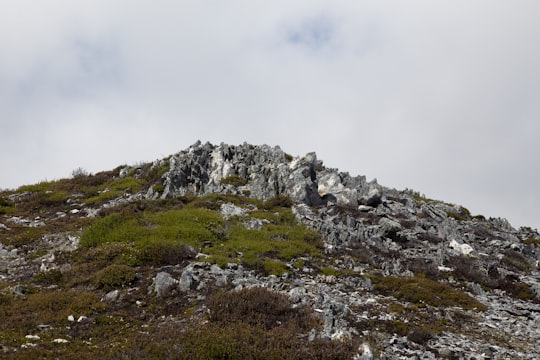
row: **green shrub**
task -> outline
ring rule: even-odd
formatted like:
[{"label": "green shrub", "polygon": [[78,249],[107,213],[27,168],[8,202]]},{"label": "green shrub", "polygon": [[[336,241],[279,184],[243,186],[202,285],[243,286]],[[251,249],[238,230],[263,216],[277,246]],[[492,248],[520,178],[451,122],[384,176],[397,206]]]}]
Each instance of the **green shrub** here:
[{"label": "green shrub", "polygon": [[[97,247],[104,244],[116,242],[130,244],[136,249],[136,264],[146,264],[150,263],[158,265],[177,264],[194,255],[188,245],[199,251],[203,249],[210,256],[210,260],[222,265],[231,262],[237,263],[241,262],[248,266],[252,266],[271,274],[280,274],[287,270],[283,261],[288,261],[300,256],[319,256],[322,244],[320,235],[297,222],[290,209],[280,208],[275,212],[257,212],[256,217],[266,218],[270,223],[258,230],[246,229],[242,222],[244,218],[232,219],[225,222],[218,211],[200,207],[201,201],[194,202],[179,210],[154,211],[149,209],[143,212],[126,208],[118,213],[111,213],[97,220],[82,233],[80,243],[82,247]],[[208,243],[220,246],[206,247]],[[205,202],[211,201],[206,197]]]},{"label": "green shrub", "polygon": [[181,210],[172,210],[157,212],[146,212],[137,216],[128,216],[117,213],[113,213],[98,220],[84,230],[81,236],[80,245],[84,247],[95,247],[103,244],[116,242],[132,244],[137,251],[135,255],[139,263],[151,263],[164,265],[179,262],[191,256],[186,245],[190,245],[199,249],[205,241],[219,241],[219,231],[215,230],[222,227],[223,221],[219,213],[201,208],[186,208]]},{"label": "green shrub", "polygon": [[288,196],[284,195],[277,195],[277,196],[267,199],[264,203],[263,208],[265,209],[272,210],[276,208],[290,208],[293,204],[292,200]]},{"label": "green shrub", "polygon": [[142,263],[161,265],[174,265],[179,264],[186,260],[195,258],[196,253],[192,248],[185,244],[179,243],[176,241],[165,240],[161,241],[152,241],[141,245],[139,252],[138,257]]}]

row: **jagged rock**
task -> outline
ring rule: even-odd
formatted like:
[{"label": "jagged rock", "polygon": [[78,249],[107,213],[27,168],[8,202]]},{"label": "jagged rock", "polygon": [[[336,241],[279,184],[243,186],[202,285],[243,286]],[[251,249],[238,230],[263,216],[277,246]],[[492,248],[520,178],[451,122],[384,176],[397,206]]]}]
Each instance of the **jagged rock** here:
[{"label": "jagged rock", "polygon": [[191,266],[187,266],[182,273],[178,283],[179,289],[184,292],[189,291],[192,286],[194,282],[193,271],[193,267]]},{"label": "jagged rock", "polygon": [[362,197],[360,200],[360,204],[370,207],[376,207],[382,203],[382,194],[379,188],[375,187],[374,187],[369,190],[369,191],[366,196]]},{"label": "jagged rock", "polygon": [[455,250],[462,255],[469,255],[474,251],[473,247],[467,244],[461,244],[456,241],[457,240],[452,239],[449,244],[450,248]]},{"label": "jagged rock", "polygon": [[[289,196],[294,202],[302,202],[310,206],[324,205],[330,201],[342,204],[357,204],[358,193],[363,190],[365,179],[360,177],[353,179],[347,175],[326,169],[319,180],[318,173],[324,168],[313,152],[301,157],[289,161],[280,147],[242,145],[238,146],[203,144],[197,142],[187,150],[172,156],[169,162],[169,170],[164,176],[164,191],[161,198],[183,195],[190,193],[201,195],[227,190],[240,194],[246,192],[254,197],[265,199],[282,194]],[[221,180],[231,176],[239,176],[247,181],[241,189],[222,184]]]},{"label": "jagged rock", "polygon": [[226,218],[233,216],[241,216],[246,214],[247,210],[237,206],[231,203],[226,203],[221,205],[220,211],[223,217]]},{"label": "jagged rock", "polygon": [[387,218],[381,218],[379,222],[381,236],[383,236],[391,239],[395,239],[398,232],[402,230],[402,226],[397,222]]}]

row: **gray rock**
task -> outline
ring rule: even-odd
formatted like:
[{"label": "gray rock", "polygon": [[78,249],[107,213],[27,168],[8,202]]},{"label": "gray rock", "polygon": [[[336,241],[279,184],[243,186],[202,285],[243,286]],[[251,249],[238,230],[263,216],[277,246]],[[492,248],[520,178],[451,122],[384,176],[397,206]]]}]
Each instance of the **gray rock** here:
[{"label": "gray rock", "polygon": [[382,203],[382,194],[380,190],[380,189],[374,187],[370,189],[367,195],[368,196],[363,197],[361,201],[362,204],[371,207],[376,207]]},{"label": "gray rock", "polygon": [[381,235],[388,237],[402,230],[402,226],[397,222],[393,220],[386,218],[381,218],[379,222],[380,229]]},{"label": "gray rock", "polygon": [[193,270],[191,266],[187,266],[184,270],[181,275],[180,279],[178,283],[180,291],[186,292],[186,291],[190,290],[194,282],[193,274]]},{"label": "gray rock", "polygon": [[231,203],[225,203],[221,205],[220,211],[223,217],[227,218],[233,216],[241,216],[246,214],[247,210],[237,206]]},{"label": "gray rock", "polygon": [[178,280],[174,279],[169,273],[165,272],[159,272],[156,276],[154,280],[154,291],[158,297],[162,297],[168,295],[175,287],[179,285]]},{"label": "gray rock", "polygon": [[120,292],[118,289],[114,289],[116,290],[113,290],[104,295],[101,301],[108,302],[114,302],[118,300],[119,298]]}]

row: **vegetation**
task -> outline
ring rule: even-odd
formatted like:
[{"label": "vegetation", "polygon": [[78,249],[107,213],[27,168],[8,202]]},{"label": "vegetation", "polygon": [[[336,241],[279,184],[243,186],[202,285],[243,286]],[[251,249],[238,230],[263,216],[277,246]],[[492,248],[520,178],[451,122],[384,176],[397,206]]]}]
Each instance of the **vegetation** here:
[{"label": "vegetation", "polygon": [[231,185],[236,187],[245,185],[247,182],[245,179],[239,176],[235,175],[230,175],[232,176],[225,177],[220,180],[221,184],[227,185]]},{"label": "vegetation", "polygon": [[457,306],[471,310],[485,311],[487,307],[473,298],[461,291],[455,289],[447,283],[440,282],[417,276],[411,277],[377,276],[373,278],[374,286],[374,290],[386,296],[392,296],[400,300],[416,304],[418,306],[424,306],[428,305],[436,307],[446,307]]},{"label": "vegetation", "polygon": [[[526,235],[522,252],[509,249],[488,264],[493,266],[485,270],[486,262],[472,257],[450,257],[444,259],[451,272],[440,272],[437,263],[418,258],[403,261],[402,265],[417,275],[412,277],[381,276],[374,270],[387,260],[400,256],[396,250],[383,251],[367,242],[351,242],[349,249],[338,249],[329,257],[323,257],[323,242],[320,234],[299,223],[291,209],[293,203],[289,197],[281,195],[265,200],[250,198],[247,190],[241,195],[219,194],[197,197],[191,194],[173,199],[113,201],[150,188],[157,192],[164,192],[162,177],[169,168],[168,163],[160,162],[93,174],[77,168],[70,178],[23,186],[15,191],[0,191],[0,216],[6,226],[0,230],[2,250],[18,252],[26,260],[25,271],[17,281],[0,282],[0,346],[6,358],[76,358],[267,359],[333,359],[352,358],[358,351],[359,341],[385,342],[395,334],[406,338],[415,346],[428,346],[429,341],[444,332],[465,333],[485,306],[463,291],[473,283],[479,283],[484,290],[500,289],[516,299],[539,301],[531,286],[520,281],[520,275],[528,273],[534,267],[525,257],[540,241],[533,231]],[[150,294],[157,271],[166,271],[178,279],[188,262],[202,257],[201,261],[231,268],[238,264],[261,275],[283,275],[283,288],[296,283],[293,277],[306,273],[329,282],[335,281],[352,291],[373,292],[376,303],[351,305],[356,315],[363,313],[368,315],[346,319],[361,335],[337,341],[310,338],[313,329],[321,330],[322,318],[299,301],[293,305],[289,297],[279,292],[257,287],[231,290],[234,285],[200,281],[197,297],[176,289],[161,298]],[[349,216],[368,226],[376,225],[381,217],[373,212],[361,212],[355,207],[334,206],[338,215]],[[63,236],[81,239],[75,250],[57,250],[54,243]],[[245,214],[224,218],[220,212],[222,205],[228,203],[241,207]],[[460,220],[472,220],[469,210],[452,206],[447,216]],[[220,180],[223,184],[236,187],[247,184],[241,176],[231,176]],[[427,232],[415,240],[438,244],[445,240]],[[404,218],[396,218],[404,228],[413,229],[424,225]],[[84,213],[90,208],[100,210],[95,218]],[[52,256],[58,266],[45,267]],[[416,201],[436,201],[414,195]],[[497,271],[498,267],[511,270],[511,274]],[[414,246],[414,239],[399,246]],[[65,339],[66,343],[56,344],[53,339]],[[11,222],[12,215],[24,222]],[[322,163],[317,163],[317,171],[323,170]],[[59,239],[51,238],[47,234],[58,234]],[[292,156],[285,154],[285,160],[292,161]],[[14,270],[6,266],[6,274]]]},{"label": "vegetation", "polygon": [[269,223],[258,230],[247,229],[242,222],[247,218],[239,217],[225,222],[218,211],[202,207],[213,200],[203,198],[180,209],[138,212],[134,209],[111,213],[97,220],[82,233],[80,243],[84,247],[97,247],[109,243],[123,243],[135,249],[131,265],[152,264],[158,265],[177,264],[193,255],[190,248],[207,253],[211,260],[221,265],[229,263],[240,263],[261,270],[266,273],[280,274],[286,271],[285,261],[289,261],[296,257],[307,255],[316,256],[320,255],[320,235],[297,223],[290,209],[275,206],[284,204],[285,200],[281,198],[267,201],[263,206],[271,210],[253,212],[253,217],[266,219]]}]

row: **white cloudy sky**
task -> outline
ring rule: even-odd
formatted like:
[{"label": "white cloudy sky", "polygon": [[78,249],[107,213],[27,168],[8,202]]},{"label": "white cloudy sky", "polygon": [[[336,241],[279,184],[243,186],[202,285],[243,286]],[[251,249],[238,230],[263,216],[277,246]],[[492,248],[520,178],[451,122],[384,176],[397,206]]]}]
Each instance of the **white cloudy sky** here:
[{"label": "white cloudy sky", "polygon": [[93,172],[163,157],[183,149],[199,139],[203,141],[278,145],[295,156],[314,150],[327,166],[376,179],[383,185],[400,189],[413,188],[428,196],[464,205],[474,213],[508,218],[514,226],[540,227],[540,65],[540,4],[537,0],[413,1],[306,0],[302,1],[150,0],[128,1],[21,0],[4,2],[0,7],[0,189],[69,176],[77,166]]}]

